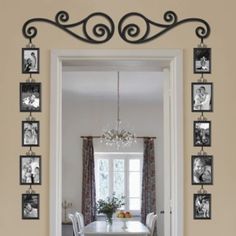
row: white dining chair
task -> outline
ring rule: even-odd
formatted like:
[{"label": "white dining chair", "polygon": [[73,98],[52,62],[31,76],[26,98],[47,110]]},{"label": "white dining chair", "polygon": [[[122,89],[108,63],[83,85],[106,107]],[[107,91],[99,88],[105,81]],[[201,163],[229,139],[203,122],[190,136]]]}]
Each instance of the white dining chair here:
[{"label": "white dining chair", "polygon": [[153,236],[154,234],[154,232],[157,220],[157,215],[154,215],[154,214],[150,216],[149,224],[147,226],[149,230],[150,231],[149,236]]},{"label": "white dining chair", "polygon": [[73,231],[74,234],[72,235],[76,236],[80,236],[79,232],[78,227],[77,221],[75,215],[71,214],[68,214],[68,218],[70,219],[72,223]]},{"label": "white dining chair", "polygon": [[153,217],[154,213],[155,212],[150,212],[152,213],[148,213],[146,217],[146,225],[147,227],[150,223],[150,219],[152,215]]},{"label": "white dining chair", "polygon": [[75,212],[75,217],[77,222],[78,228],[79,233],[81,234],[78,234],[82,236],[84,235],[83,232],[85,226],[84,223],[84,219],[83,214],[79,212]]}]

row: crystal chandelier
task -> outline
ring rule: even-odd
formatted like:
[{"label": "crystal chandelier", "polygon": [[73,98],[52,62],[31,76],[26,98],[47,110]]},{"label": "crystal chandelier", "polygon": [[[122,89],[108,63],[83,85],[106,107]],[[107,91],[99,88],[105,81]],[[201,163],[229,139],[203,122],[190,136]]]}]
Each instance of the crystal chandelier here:
[{"label": "crystal chandelier", "polygon": [[125,128],[122,124],[120,117],[120,82],[119,73],[118,71],[117,86],[117,118],[116,122],[115,127],[105,130],[101,137],[101,142],[104,143],[109,146],[114,146],[118,149],[121,147],[126,147],[131,145],[131,144],[136,142],[135,135],[134,133],[130,131],[125,129]]}]

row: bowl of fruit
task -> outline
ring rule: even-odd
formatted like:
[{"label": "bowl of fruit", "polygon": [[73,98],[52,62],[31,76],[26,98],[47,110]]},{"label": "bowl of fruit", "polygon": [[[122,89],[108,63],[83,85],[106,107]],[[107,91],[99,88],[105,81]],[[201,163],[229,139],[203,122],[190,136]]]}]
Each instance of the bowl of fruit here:
[{"label": "bowl of fruit", "polygon": [[129,211],[125,211],[121,210],[122,211],[119,211],[116,213],[116,217],[123,222],[123,224],[122,229],[126,229],[128,228],[126,223],[128,219],[129,220],[131,217],[132,219],[132,215]]}]

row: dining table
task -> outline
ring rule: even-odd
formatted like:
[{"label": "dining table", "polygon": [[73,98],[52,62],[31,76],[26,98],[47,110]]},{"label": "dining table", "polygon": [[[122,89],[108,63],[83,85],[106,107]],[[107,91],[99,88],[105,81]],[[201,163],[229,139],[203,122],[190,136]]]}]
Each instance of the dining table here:
[{"label": "dining table", "polygon": [[136,236],[147,236],[149,235],[149,231],[147,227],[142,223],[139,221],[127,220],[129,221],[115,220],[110,224],[109,224],[105,221],[95,221],[85,226],[83,233],[84,233],[84,236],[95,236],[104,235],[109,236],[107,235],[114,236],[127,236],[131,235]]}]

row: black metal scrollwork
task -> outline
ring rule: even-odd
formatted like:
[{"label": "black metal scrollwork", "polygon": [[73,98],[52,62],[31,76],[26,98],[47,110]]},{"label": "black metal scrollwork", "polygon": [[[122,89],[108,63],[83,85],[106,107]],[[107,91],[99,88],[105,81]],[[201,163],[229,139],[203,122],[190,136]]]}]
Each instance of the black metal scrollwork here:
[{"label": "black metal scrollwork", "polygon": [[[167,11],[164,15],[164,19],[166,24],[157,23],[148,19],[148,18],[141,14],[136,12],[129,13],[123,16],[120,20],[118,26],[118,31],[121,38],[128,43],[137,44],[148,42],[159,37],[165,33],[178,26],[179,25],[189,22],[197,22],[202,24],[202,26],[198,26],[195,31],[197,37],[201,39],[201,43],[203,43],[203,40],[210,35],[210,27],[208,23],[204,20],[199,18],[188,18],[178,21],[178,18],[175,12],[171,11]],[[146,27],[144,27],[144,31],[140,37],[141,31],[141,27],[136,23],[130,23],[126,24],[127,19],[133,17],[138,17],[139,21],[141,19]],[[158,33],[151,35],[151,27],[157,27],[161,29]]]},{"label": "black metal scrollwork", "polygon": [[[71,24],[67,24],[65,23],[69,21],[69,14],[65,11],[61,11],[57,13],[55,17],[55,21],[43,18],[33,18],[25,22],[22,29],[23,34],[25,38],[29,39],[29,40],[31,44],[32,38],[34,38],[37,34],[37,28],[34,26],[30,26],[30,24],[37,22],[42,22],[51,24],[61,29],[76,38],[80,40],[88,43],[95,44],[103,43],[109,41],[112,37],[114,33],[115,26],[113,21],[109,16],[104,13],[99,12],[93,13],[88,16],[82,20],[78,22]],[[92,33],[87,32],[89,31],[88,26],[90,20],[95,17],[99,17],[104,20],[105,20],[106,23],[98,23],[92,26]],[[70,29],[74,28],[75,27],[82,27],[82,31],[83,35],[81,36]]]}]

